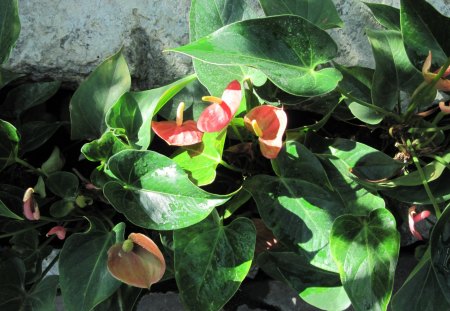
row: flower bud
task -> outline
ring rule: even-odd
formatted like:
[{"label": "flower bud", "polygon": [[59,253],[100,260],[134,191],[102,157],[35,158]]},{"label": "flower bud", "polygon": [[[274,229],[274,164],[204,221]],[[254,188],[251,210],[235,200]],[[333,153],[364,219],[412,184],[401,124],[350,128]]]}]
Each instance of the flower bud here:
[{"label": "flower bud", "polygon": [[26,218],[32,221],[41,219],[40,218],[40,213],[38,205],[34,198],[33,194],[34,192],[33,188],[29,187],[25,192],[23,198],[23,213]]}]

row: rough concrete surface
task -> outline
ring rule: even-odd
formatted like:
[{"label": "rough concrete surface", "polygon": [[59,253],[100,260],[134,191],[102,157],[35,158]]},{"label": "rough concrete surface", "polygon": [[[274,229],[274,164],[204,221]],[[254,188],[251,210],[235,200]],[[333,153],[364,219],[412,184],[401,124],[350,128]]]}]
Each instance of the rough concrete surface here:
[{"label": "rough concrete surface", "polygon": [[[20,73],[24,73],[37,81],[48,78],[78,83],[83,79],[105,58],[123,47],[135,82],[135,87],[142,89],[166,84],[193,71],[190,58],[172,53],[163,53],[164,49],[180,46],[187,43],[189,39],[188,20],[190,0],[149,0],[145,1],[137,0],[122,1],[118,0],[57,0],[19,0],[19,6],[22,29],[16,46],[6,67]],[[337,42],[340,50],[338,62],[351,65],[373,66],[373,59],[370,47],[364,33],[366,27],[373,28],[377,27],[377,23],[371,16],[367,8],[360,0],[334,0],[339,13],[345,24],[344,28],[330,31],[333,37]],[[450,15],[450,0],[430,0],[443,14]],[[367,1],[399,6],[399,0],[367,0]],[[254,2],[258,0],[242,0]]]}]

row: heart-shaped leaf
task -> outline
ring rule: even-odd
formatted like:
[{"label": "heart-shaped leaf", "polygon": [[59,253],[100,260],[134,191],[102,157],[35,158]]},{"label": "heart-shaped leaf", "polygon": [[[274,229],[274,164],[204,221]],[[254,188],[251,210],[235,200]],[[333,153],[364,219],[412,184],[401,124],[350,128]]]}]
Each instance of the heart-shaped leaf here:
[{"label": "heart-shaped leaf", "polygon": [[105,116],[109,109],[119,98],[123,94],[130,89],[131,79],[127,64],[120,50],[119,52],[108,58],[91,73],[86,80],[82,82],[72,97],[70,104],[71,130],[71,135],[72,139],[91,139],[100,137],[106,129]]},{"label": "heart-shaped leaf", "polygon": [[16,41],[19,36],[21,26],[19,17],[18,8],[18,0],[6,0],[0,2],[0,64],[4,63],[9,57],[11,51]]},{"label": "heart-shaped leaf", "polygon": [[79,185],[79,181],[76,175],[69,172],[62,171],[56,172],[49,175],[46,181],[46,186],[56,195],[62,198],[71,199],[75,199],[78,193]]},{"label": "heart-shaped leaf", "polygon": [[350,305],[350,301],[345,291],[341,285],[338,274],[322,270],[311,265],[306,257],[300,254],[289,252],[266,252],[258,256],[258,265],[270,276],[285,283],[298,292],[301,298],[310,304],[322,310],[346,310]]},{"label": "heart-shaped leaf", "polygon": [[104,193],[115,209],[122,213],[133,223],[141,227],[159,230],[171,230],[183,228],[194,224],[205,218],[215,206],[221,205],[228,200],[230,196],[217,195],[209,193],[195,186],[189,179],[188,175],[172,160],[156,152],[148,151],[124,150],[110,158],[108,162],[108,167],[117,180],[109,182],[104,186]]},{"label": "heart-shaped leaf", "polygon": [[1,199],[0,202],[0,216],[9,218],[19,220],[23,220],[23,218],[14,213],[10,210],[8,208],[2,201]]},{"label": "heart-shaped leaf", "polygon": [[225,227],[210,216],[198,224],[181,230],[174,231],[175,271],[175,276],[182,301],[188,310],[219,310],[235,293],[251,267],[256,239],[256,231],[251,221],[245,218],[238,218]]},{"label": "heart-shaped leaf", "polygon": [[339,16],[333,1],[329,0],[315,1],[317,0],[281,0],[276,2],[269,0],[259,0],[260,3],[264,11],[267,16],[289,14],[298,15],[303,17],[312,23],[325,30],[331,28],[342,27],[343,23]]},{"label": "heart-shaped leaf", "polygon": [[404,47],[402,34],[398,31],[386,30],[382,31],[368,30],[367,34],[370,41],[375,59],[376,65],[372,86],[372,94],[373,104],[391,111],[397,105],[399,98],[399,90],[404,90],[411,94],[423,82],[423,78],[421,74],[411,63],[407,55]]},{"label": "heart-shaped leaf", "polygon": [[399,234],[397,230],[394,217],[385,209],[377,209],[366,216],[344,215],[337,218],[333,225],[330,238],[330,246],[332,255],[338,267],[341,280],[355,310],[386,310],[392,293],[395,269],[399,251]]},{"label": "heart-shaped leaf", "polygon": [[6,167],[14,163],[17,156],[18,150],[18,146],[20,138],[18,132],[14,126],[8,122],[4,121],[0,119],[0,171]]},{"label": "heart-shaped leaf", "polygon": [[[226,25],[239,21],[263,16],[251,2],[238,0],[194,0],[191,2],[190,15],[190,40],[194,41],[208,35]],[[246,78],[250,77],[254,83],[261,85],[266,81],[265,76],[259,71],[249,68],[241,66],[220,66],[204,62],[197,60],[193,60],[194,68],[200,82],[207,88],[211,95],[220,97],[223,91],[230,82],[234,80],[242,81]]]},{"label": "heart-shaped leaf", "polygon": [[450,55],[450,43],[447,30],[450,26],[450,19],[439,12],[430,4],[424,0],[400,0],[400,15],[401,29],[404,43],[406,47],[408,55],[417,68],[420,68],[430,50],[433,56],[433,61],[441,65],[447,60],[447,55]]},{"label": "heart-shaped leaf", "polygon": [[220,131],[222,132],[208,133],[204,133],[201,144],[187,146],[177,152],[173,158],[174,161],[182,168],[188,172],[190,178],[194,181],[196,185],[201,186],[207,185],[213,182],[216,176],[216,169],[222,158],[222,154],[226,136],[226,131]]},{"label": "heart-shaped leaf", "polygon": [[124,224],[120,222],[110,233],[97,224],[100,222],[90,218],[90,227],[88,232],[72,234],[65,242],[60,254],[59,262],[60,280],[60,285],[64,302],[65,309],[69,311],[89,311],[106,299],[119,288],[121,283],[112,277],[107,270],[107,250],[114,244],[123,241],[124,229]]},{"label": "heart-shaped leaf", "polygon": [[446,300],[445,295],[441,289],[437,276],[433,267],[430,252],[428,249],[425,253],[420,261],[408,277],[406,281],[397,293],[393,297],[391,305],[393,311],[401,311],[405,310],[416,311],[435,311],[438,305],[440,310],[446,310],[450,309],[450,305]]},{"label": "heart-shaped leaf", "polygon": [[326,32],[301,17],[292,15],[286,15],[241,21],[225,26],[211,34],[187,45],[173,50],[213,64],[248,66],[262,71],[276,85],[288,93],[301,96],[315,96],[327,93],[333,90],[342,77],[339,71],[333,68],[327,68],[316,70],[318,65],[322,65],[336,56],[337,50],[336,44]]}]

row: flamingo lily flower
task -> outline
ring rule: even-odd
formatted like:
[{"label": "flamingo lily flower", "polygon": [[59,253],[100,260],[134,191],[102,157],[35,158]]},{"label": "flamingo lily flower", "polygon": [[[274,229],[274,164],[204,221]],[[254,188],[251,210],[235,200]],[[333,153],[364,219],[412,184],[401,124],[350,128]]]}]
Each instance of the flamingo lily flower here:
[{"label": "flamingo lily flower", "polygon": [[242,94],[240,83],[236,80],[233,80],[227,87],[223,93],[222,97],[218,98],[213,96],[206,96],[202,97],[202,101],[207,101],[213,103],[204,110],[200,116],[197,123],[198,129],[203,132],[216,132],[220,131],[228,125],[237,111],[240,105]]},{"label": "flamingo lily flower", "polygon": [[287,126],[287,116],[283,109],[268,105],[263,105],[254,108],[245,115],[244,120],[246,127],[256,135],[259,139],[260,149],[263,156],[269,159],[273,159],[276,158],[282,146],[282,138]]},{"label": "flamingo lily flower", "polygon": [[163,277],[166,267],[165,261],[163,256],[157,245],[151,239],[144,235],[139,233],[131,233],[128,238],[122,243],[114,244],[108,251],[108,257],[107,266],[110,273],[117,279],[129,285],[141,288],[150,288],[151,285],[157,282]]},{"label": "flamingo lily flower", "polygon": [[416,223],[421,221],[429,217],[431,213],[427,210],[423,211],[419,213],[416,212],[416,206],[409,207],[408,214],[409,227],[411,234],[419,240],[423,240],[423,238],[421,234],[416,230],[415,225]]},{"label": "flamingo lily flower", "polygon": [[197,124],[194,120],[190,120],[183,122],[183,113],[185,106],[184,102],[181,102],[178,107],[177,112],[176,121],[152,121],[152,129],[156,134],[170,145],[180,146],[184,146],[196,144],[202,141],[203,132],[199,131]]},{"label": "flamingo lily flower", "polygon": [[[424,78],[427,83],[431,83],[433,79],[437,76],[437,73],[440,69],[436,72],[430,72],[431,65],[432,61],[432,55],[431,51],[430,51],[422,67],[422,73]],[[437,90],[446,91],[450,91],[450,80],[444,78],[450,76],[450,67],[448,67],[442,76],[437,82],[435,86]]]},{"label": "flamingo lily flower", "polygon": [[34,191],[34,189],[30,187],[25,192],[23,198],[23,213],[26,219],[33,221],[41,219],[40,218],[40,213],[38,205],[33,195]]},{"label": "flamingo lily flower", "polygon": [[66,235],[66,229],[62,226],[56,226],[52,228],[51,228],[46,235],[46,237],[48,237],[55,234],[60,240],[64,240]]}]

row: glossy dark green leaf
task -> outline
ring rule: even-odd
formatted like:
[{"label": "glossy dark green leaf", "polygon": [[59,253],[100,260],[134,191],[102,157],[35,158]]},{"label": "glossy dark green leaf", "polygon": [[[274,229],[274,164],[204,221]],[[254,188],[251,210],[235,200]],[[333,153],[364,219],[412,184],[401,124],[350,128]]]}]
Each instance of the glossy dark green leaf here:
[{"label": "glossy dark green leaf", "polygon": [[412,65],[407,55],[404,47],[402,34],[398,31],[389,30],[377,31],[367,29],[367,33],[375,59],[376,65],[372,86],[372,98],[373,104],[388,110],[393,110],[399,102],[399,90],[403,90],[412,94],[417,87],[423,82],[422,74]]},{"label": "glossy dark green leaf", "polygon": [[22,303],[26,296],[26,292],[24,287],[25,275],[25,267],[23,263],[19,258],[14,257],[5,259],[0,261],[0,273],[2,276],[0,279],[0,306],[1,310],[8,311],[15,311],[20,310]]},{"label": "glossy dark green leaf", "polygon": [[20,216],[19,216],[13,212],[5,205],[1,199],[0,200],[0,216],[13,219],[19,220],[23,220],[24,219]]},{"label": "glossy dark green leaf", "polygon": [[201,186],[207,185],[213,182],[216,176],[216,169],[218,165],[222,160],[222,154],[226,136],[226,131],[220,131],[222,132],[210,133],[204,133],[202,140],[202,143],[185,147],[177,152],[172,160],[182,168],[188,172],[190,178],[196,185]]},{"label": "glossy dark green leaf", "polygon": [[286,141],[284,148],[283,147],[276,159],[272,160],[272,166],[276,174],[281,177],[294,178],[298,178],[318,185],[322,185],[331,189],[331,185],[326,173],[320,162],[316,156],[303,145],[294,141]]},{"label": "glossy dark green leaf", "polygon": [[334,90],[342,76],[335,68],[324,68],[316,71],[318,65],[322,65],[336,56],[337,46],[327,33],[299,16],[287,15],[242,21],[225,26],[211,34],[187,45],[173,50],[213,64],[247,66],[258,69],[265,73],[272,82],[285,91],[294,95],[307,96],[314,96],[324,94]]},{"label": "glossy dark green leaf", "polygon": [[340,282],[338,274],[320,269],[311,265],[306,257],[303,255],[291,252],[265,252],[258,256],[258,265],[270,276],[285,283],[298,292],[301,298],[310,304],[322,310],[344,310],[350,306],[350,302]]},{"label": "glossy dark green leaf", "polygon": [[61,218],[66,216],[72,212],[75,208],[75,203],[73,199],[71,200],[63,199],[55,202],[50,206],[49,211],[51,216],[57,218]]},{"label": "glossy dark green leaf", "polygon": [[376,19],[381,25],[390,30],[395,30],[400,31],[400,10],[392,6],[378,3],[373,3],[363,2],[369,8]]},{"label": "glossy dark green leaf", "polygon": [[[236,0],[194,0],[191,2],[190,15],[190,40],[195,41],[210,34],[226,25],[239,21],[255,18],[262,17],[257,8],[248,1]],[[220,97],[228,84],[234,80],[242,81],[246,78],[249,77],[261,84],[265,82],[265,76],[257,70],[240,66],[219,66],[209,63],[193,60],[194,68],[200,82],[207,88],[211,95]]]},{"label": "glossy dark green leaf", "polygon": [[56,146],[55,146],[47,160],[41,165],[41,170],[46,174],[50,174],[54,172],[59,171],[63,168],[65,161],[64,157],[62,155],[60,149]]},{"label": "glossy dark green leaf", "polygon": [[99,139],[92,141],[83,145],[81,151],[86,158],[91,161],[95,162],[99,161],[105,164],[109,158],[120,151],[128,149],[131,149],[131,147],[125,143],[112,132],[108,131],[103,134]]},{"label": "glossy dark green leaf", "polygon": [[0,2],[0,64],[4,63],[9,57],[11,51],[16,41],[19,36],[21,26],[18,11],[18,0],[5,0]]},{"label": "glossy dark green leaf", "polygon": [[450,305],[446,300],[444,294],[441,289],[437,278],[433,268],[429,251],[427,251],[411,273],[406,281],[393,297],[391,305],[393,311],[402,311],[406,310],[413,311],[425,311],[446,310],[450,310]]},{"label": "glossy dark green leaf", "polygon": [[368,104],[372,103],[372,96],[371,92],[374,70],[370,68],[360,67],[347,67],[335,64],[335,67],[341,71],[343,78],[339,83],[338,87],[340,92],[347,97],[346,101],[350,110],[355,117],[364,122],[370,124],[379,124],[382,120],[384,116],[370,108],[359,103],[360,101]]},{"label": "glossy dark green leaf", "polygon": [[333,1],[329,0],[318,1],[314,0],[282,0],[278,1],[264,0],[259,0],[260,3],[264,11],[267,16],[289,14],[298,15],[305,18],[312,23],[325,30],[326,29],[342,27],[343,23],[338,14]]},{"label": "glossy dark green leaf", "polygon": [[60,171],[61,172],[56,172],[49,175],[46,181],[46,186],[56,195],[62,198],[71,199],[75,199],[78,193],[79,185],[79,181],[77,176],[70,172]]},{"label": "glossy dark green leaf", "polygon": [[387,209],[378,209],[365,216],[344,215],[336,218],[331,232],[330,245],[332,255],[338,267],[341,280],[355,310],[386,310],[392,293],[395,270],[399,253],[400,239],[396,226],[395,219]]},{"label": "glossy dark green leaf", "polygon": [[119,99],[121,95],[128,91],[130,87],[131,81],[130,75],[127,64],[120,50],[119,52],[108,58],[91,73],[86,80],[82,82],[72,97],[70,104],[71,130],[71,135],[72,139],[91,139],[100,137],[106,128],[105,119],[106,114],[111,106]]},{"label": "glossy dark green leaf", "polygon": [[56,132],[60,128],[62,124],[59,122],[52,122],[52,123],[41,121],[33,121],[24,124],[20,129],[21,137],[20,146],[21,152],[29,152],[34,150],[38,148],[47,142]]},{"label": "glossy dark green leaf", "polygon": [[65,309],[69,311],[87,311],[92,309],[111,295],[119,288],[121,283],[111,276],[107,268],[107,250],[114,244],[123,241],[124,227],[123,223],[118,224],[110,233],[97,225],[98,221],[90,220],[90,228],[84,233],[76,233],[67,238],[61,251],[59,261],[60,283]]},{"label": "glossy dark green leaf", "polygon": [[122,284],[116,292],[108,299],[95,307],[92,311],[130,311],[134,310],[141,293],[143,289],[135,287],[130,286],[126,284]]},{"label": "glossy dark green leaf", "polygon": [[367,215],[372,211],[379,208],[385,208],[385,203],[384,199],[375,193],[372,193],[366,189],[354,179],[354,175],[349,172],[349,168],[344,161],[336,158],[330,158],[324,160],[323,164],[329,178],[332,182],[332,186],[335,192],[336,192],[342,203],[346,208],[345,213],[356,215]]},{"label": "glossy dark green leaf", "polygon": [[432,267],[442,291],[446,299],[448,304],[450,304],[450,271],[449,267],[450,263],[449,259],[450,253],[450,209],[448,205],[435,225],[432,232],[430,246]]},{"label": "glossy dark green leaf", "polygon": [[388,178],[396,174],[404,165],[404,164],[393,159],[384,153],[364,144],[350,140],[339,138],[333,141],[328,147],[328,151],[331,155],[336,157],[345,162],[349,170],[357,177],[367,180],[376,180]]},{"label": "glossy dark green leaf", "polygon": [[12,108],[16,117],[20,116],[22,113],[31,108],[39,105],[45,102],[53,96],[59,90],[60,86],[60,82],[56,81],[52,82],[30,83],[22,84],[9,92],[5,100],[4,106],[5,105]]},{"label": "glossy dark green leaf", "polygon": [[6,167],[14,163],[17,156],[18,150],[18,146],[20,139],[19,134],[15,127],[10,123],[0,119],[0,171]]},{"label": "glossy dark green leaf", "polygon": [[329,251],[329,235],[333,221],[344,209],[340,199],[332,190],[322,185],[317,185],[301,178],[306,174],[300,170],[289,170],[296,158],[297,148],[293,147],[288,150],[290,157],[282,157],[276,160],[276,171],[280,176],[256,175],[244,182],[244,188],[251,193],[257,205],[259,213],[265,224],[274,234],[278,239],[303,251],[313,265],[323,269],[332,271],[336,270]]},{"label": "glossy dark green leaf", "polygon": [[408,55],[417,68],[421,68],[422,63],[427,56],[429,51],[432,51],[434,63],[441,65],[445,62],[450,54],[450,43],[447,30],[450,26],[450,19],[439,12],[430,4],[424,0],[400,0],[400,13],[401,29],[405,46],[407,50]]},{"label": "glossy dark green leaf", "polygon": [[159,230],[171,230],[183,228],[194,224],[205,218],[215,206],[221,205],[228,200],[230,196],[215,195],[207,192],[194,185],[189,179],[188,175],[172,160],[156,152],[148,151],[125,150],[109,158],[108,167],[117,180],[109,182],[104,186],[104,194],[117,211],[121,212],[133,223],[141,227]]},{"label": "glossy dark green leaf", "polygon": [[251,266],[256,240],[256,231],[252,222],[246,218],[238,218],[228,225],[224,226],[210,216],[201,222],[188,228],[174,231],[175,271],[175,276],[182,301],[188,310],[219,310],[235,293],[246,276]]}]

